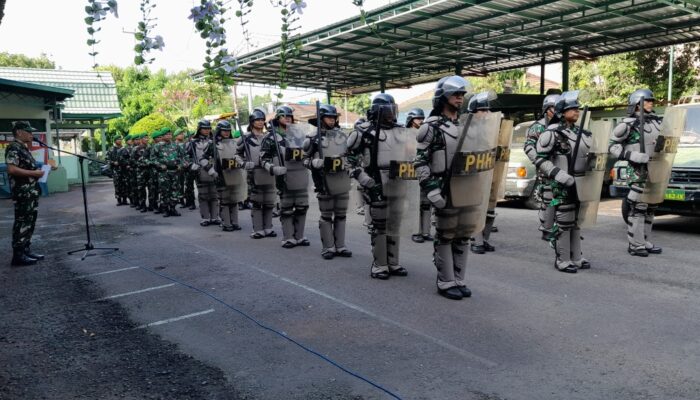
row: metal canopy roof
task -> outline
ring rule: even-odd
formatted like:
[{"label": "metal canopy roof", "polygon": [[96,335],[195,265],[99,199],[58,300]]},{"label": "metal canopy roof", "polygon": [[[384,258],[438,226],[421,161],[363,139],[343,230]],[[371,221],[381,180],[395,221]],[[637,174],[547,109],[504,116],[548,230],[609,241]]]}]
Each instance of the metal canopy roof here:
[{"label": "metal canopy roof", "polygon": [[73,97],[65,101],[65,107],[63,111],[63,118],[69,120],[93,120],[114,118],[121,115],[115,83],[110,71],[70,71],[60,70],[0,67],[0,78],[10,79],[42,85],[72,89],[74,93]]},{"label": "metal canopy roof", "polygon": [[[700,0],[403,0],[369,12],[364,23],[358,16],[300,36],[302,47],[299,55],[288,59],[288,84],[295,87],[358,93],[378,90],[383,84],[386,88],[403,87],[436,80],[440,77],[458,71],[463,75],[483,75],[491,72],[541,64],[543,56],[547,63],[562,61],[568,51],[570,59],[586,59],[604,55],[700,40]],[[242,82],[278,85],[279,45],[273,45],[240,57],[240,68],[237,79]]]},{"label": "metal canopy roof", "polygon": [[36,84],[0,78],[0,91],[5,91],[11,93],[16,93],[31,96],[41,97],[49,101],[62,101],[73,96],[74,91],[70,89],[56,87]]}]

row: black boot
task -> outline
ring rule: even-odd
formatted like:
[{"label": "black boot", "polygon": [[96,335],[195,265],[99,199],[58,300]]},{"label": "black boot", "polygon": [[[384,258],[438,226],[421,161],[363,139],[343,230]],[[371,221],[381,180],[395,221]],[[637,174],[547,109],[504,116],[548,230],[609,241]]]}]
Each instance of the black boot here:
[{"label": "black boot", "polygon": [[23,251],[19,249],[15,249],[13,252],[13,257],[11,261],[11,266],[26,266],[35,264],[38,260],[28,257]]},{"label": "black boot", "polygon": [[196,206],[194,202],[192,202],[191,204],[190,202],[189,209],[190,210],[196,210],[197,207]]},{"label": "black boot", "polygon": [[24,250],[24,254],[30,258],[37,260],[44,260],[45,258],[45,256],[41,254],[38,254],[31,252],[30,247],[31,246],[27,245]]},{"label": "black boot", "polygon": [[628,246],[628,253],[633,256],[648,257],[649,253],[646,248],[639,248],[635,249],[630,246]]},{"label": "black boot", "polygon": [[662,249],[661,247],[653,246],[650,248],[646,248],[647,252],[650,254],[661,254],[663,250]]},{"label": "black boot", "polygon": [[442,296],[449,299],[454,300],[460,300],[464,297],[461,290],[457,287],[450,287],[450,288],[442,290],[443,289],[438,289],[438,293]]},{"label": "black boot", "polygon": [[171,216],[181,216],[181,214],[176,210],[175,206],[171,206],[169,212]]}]

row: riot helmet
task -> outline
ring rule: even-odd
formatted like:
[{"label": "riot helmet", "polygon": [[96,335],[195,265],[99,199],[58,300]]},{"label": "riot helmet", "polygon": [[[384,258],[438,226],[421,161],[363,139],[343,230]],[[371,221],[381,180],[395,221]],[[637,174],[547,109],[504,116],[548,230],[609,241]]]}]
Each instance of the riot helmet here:
[{"label": "riot helmet", "polygon": [[[337,108],[335,106],[328,104],[321,104],[319,107],[319,116],[322,122],[324,117],[335,117],[336,119],[334,127],[339,127],[339,123],[338,118],[340,114],[337,112]],[[309,124],[316,126],[318,122],[315,117],[308,120]]]},{"label": "riot helmet", "polygon": [[578,100],[579,90],[569,91],[562,93],[555,103],[555,112],[560,116],[568,109],[576,108],[580,108],[580,104]]},{"label": "riot helmet", "polygon": [[294,111],[291,107],[282,105],[284,106],[282,106],[278,107],[275,112],[275,119],[277,119],[281,117],[291,117],[293,122],[294,121],[294,117],[293,113]]},{"label": "riot helmet", "polygon": [[210,129],[212,128],[211,123],[209,120],[205,119],[201,119],[198,123],[197,125],[197,129],[195,135],[196,136],[198,136],[201,132],[202,129]]},{"label": "riot helmet", "polygon": [[252,129],[253,122],[257,120],[263,120],[263,122],[266,118],[266,115],[264,111],[260,108],[255,108],[250,114],[248,119],[249,123],[247,130],[250,132]]},{"label": "riot helmet", "polygon": [[424,111],[420,108],[412,108],[407,114],[405,125],[407,127],[411,127],[412,121],[415,119],[420,119],[424,120],[425,116]]},{"label": "riot helmet", "polygon": [[490,111],[490,103],[498,97],[494,91],[485,91],[474,95],[469,99],[467,106],[467,111],[470,113],[475,113],[478,111]]},{"label": "riot helmet", "polygon": [[558,100],[560,96],[559,94],[552,94],[545,96],[545,97],[543,101],[542,110],[543,115],[546,115],[547,110],[551,107],[555,107],[556,103]]},{"label": "riot helmet", "polygon": [[455,75],[455,76],[444,77],[439,80],[436,86],[432,102],[433,108],[435,110],[440,109],[446,100],[451,96],[459,93],[466,94],[471,90],[471,84],[465,79],[460,76]]},{"label": "riot helmet", "polygon": [[381,113],[382,121],[390,121],[395,122],[398,114],[398,107],[393,97],[386,93],[380,93],[373,98],[371,106],[367,114],[369,120],[376,122]]},{"label": "riot helmet", "polygon": [[646,89],[639,89],[634,91],[628,98],[628,104],[627,109],[628,115],[633,115],[636,111],[636,107],[643,101],[655,101],[654,95],[651,90],[644,88]]},{"label": "riot helmet", "polygon": [[226,120],[222,120],[217,123],[215,136],[217,140],[221,140],[221,131],[227,131],[231,132],[232,130],[232,126],[230,122]]}]

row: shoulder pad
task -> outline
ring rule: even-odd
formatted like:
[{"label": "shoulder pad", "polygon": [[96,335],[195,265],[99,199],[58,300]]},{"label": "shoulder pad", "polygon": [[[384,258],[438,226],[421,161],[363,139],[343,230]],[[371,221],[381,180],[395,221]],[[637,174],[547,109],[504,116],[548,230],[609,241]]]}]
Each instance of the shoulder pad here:
[{"label": "shoulder pad", "polygon": [[435,123],[439,121],[440,120],[440,116],[431,116],[424,120],[424,124],[433,123]]},{"label": "shoulder pad", "polygon": [[537,143],[537,151],[544,150],[548,150],[553,144],[555,140],[554,139],[554,131],[549,129],[545,131],[540,135],[540,136]]},{"label": "shoulder pad", "polygon": [[431,124],[425,123],[419,127],[418,132],[416,135],[416,140],[419,142],[427,142],[431,141],[432,133],[432,128]]},{"label": "shoulder pad", "polygon": [[622,119],[622,122],[628,125],[634,124],[639,119],[632,117],[626,117]]},{"label": "shoulder pad", "polygon": [[372,127],[372,125],[370,121],[365,121],[360,124],[356,124],[355,127],[356,130],[362,133],[366,133],[370,131]]}]

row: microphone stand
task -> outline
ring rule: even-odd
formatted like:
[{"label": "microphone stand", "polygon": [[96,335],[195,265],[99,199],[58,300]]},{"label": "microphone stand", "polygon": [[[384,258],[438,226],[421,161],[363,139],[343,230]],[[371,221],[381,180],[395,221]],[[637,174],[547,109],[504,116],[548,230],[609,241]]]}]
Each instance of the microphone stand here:
[{"label": "microphone stand", "polygon": [[78,158],[80,169],[82,192],[84,211],[87,241],[83,248],[69,251],[66,253],[69,255],[84,251],[81,261],[88,257],[89,253],[94,250],[105,250],[108,254],[119,250],[119,248],[113,247],[96,247],[92,244],[90,230],[90,226],[88,216],[88,205],[87,201],[84,165],[84,161],[86,160],[103,164],[107,164],[105,162],[67,151],[55,148],[44,143],[35,138],[32,140],[47,148],[62,153],[74,156]]}]

